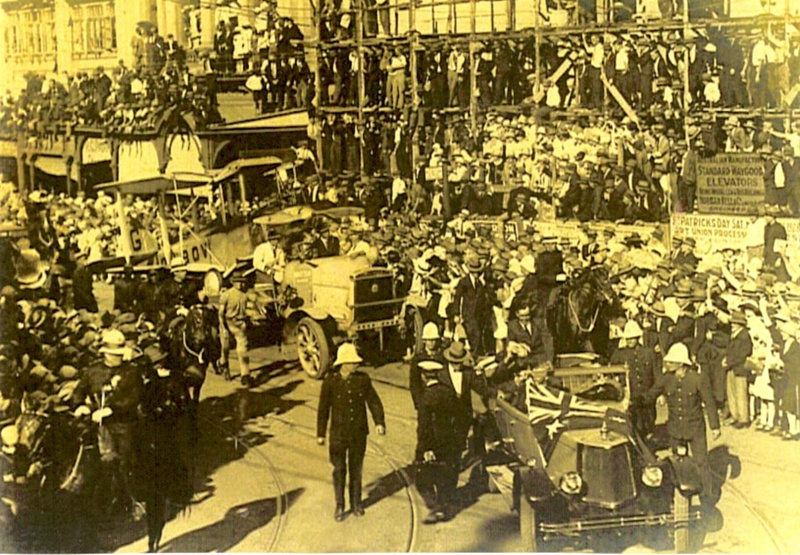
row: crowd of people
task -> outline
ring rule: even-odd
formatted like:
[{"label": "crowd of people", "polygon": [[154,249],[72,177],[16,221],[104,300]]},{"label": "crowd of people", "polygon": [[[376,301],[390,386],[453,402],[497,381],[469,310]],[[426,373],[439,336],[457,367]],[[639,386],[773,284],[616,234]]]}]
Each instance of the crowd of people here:
[{"label": "crowd of people", "polygon": [[30,74],[26,76],[26,86],[18,96],[6,91],[0,111],[0,133],[5,137],[12,137],[23,131],[32,140],[53,140],[57,137],[73,133],[77,126],[100,127],[106,135],[130,135],[155,132],[167,113],[175,110],[192,114],[200,128],[221,121],[217,106],[213,79],[210,84],[205,76],[192,76],[183,65],[165,63],[160,70],[144,64],[131,68],[122,61],[110,71],[100,65],[93,73],[79,72],[75,76],[66,71],[44,75]]},{"label": "crowd of people", "polygon": [[524,217],[558,217],[583,221],[644,222],[665,222],[671,214],[698,211],[698,164],[720,153],[757,153],[763,161],[765,201],[785,215],[800,216],[800,173],[796,157],[800,150],[797,123],[783,132],[783,125],[768,118],[697,117],[684,129],[682,120],[658,116],[643,122],[581,114],[560,116],[489,113],[479,119],[478,135],[472,135],[469,120],[420,112],[417,118],[382,114],[366,121],[363,130],[351,114],[329,114],[313,123],[309,134],[322,140],[323,183],[318,194],[346,198],[354,191],[377,189],[390,206],[406,206],[420,216],[443,213],[445,179],[449,187],[450,214],[465,210],[475,215],[519,214]]},{"label": "crowd of people", "polygon": [[[590,345],[606,361],[627,365],[631,373],[632,421],[644,438],[653,432],[655,399],[648,394],[672,362],[697,369],[713,394],[713,410],[731,428],[754,428],[792,440],[800,438],[800,388],[794,359],[800,334],[797,313],[800,308],[800,252],[776,217],[781,212],[775,204],[749,224],[747,248],[724,248],[688,237],[669,237],[662,223],[625,227],[608,222],[544,221],[519,213],[496,218],[474,218],[468,206],[451,220],[410,210],[412,195],[391,199],[376,191],[375,199],[364,201],[365,215],[309,229],[298,239],[268,237],[253,255],[258,269],[279,278],[286,262],[298,258],[341,255],[365,256],[374,264],[395,270],[398,290],[423,314],[428,336],[436,335],[441,349],[447,348],[454,360],[502,366],[513,375],[549,361],[575,346],[553,328],[553,311],[560,290],[597,275],[589,301],[597,308],[578,314],[580,327],[601,333]],[[115,294],[116,311],[100,315],[92,291],[92,276],[85,263],[102,245],[102,221],[113,221],[116,208],[104,194],[93,200],[48,198],[44,205],[35,193],[26,208],[28,220],[70,206],[72,215],[17,243],[4,242],[3,288],[5,361],[3,399],[12,427],[2,435],[8,447],[24,445],[22,428],[32,402],[41,411],[77,413],[81,404],[62,390],[87,379],[88,360],[101,348],[146,362],[151,359],[130,354],[166,332],[174,305],[190,306],[200,300],[196,289],[189,290],[182,267],[151,269],[142,280],[127,271],[118,282],[127,293]],[[252,299],[238,285],[231,304],[236,325],[244,325]],[[152,204],[132,201],[127,217],[152,218]],[[239,342],[243,385],[252,385],[245,343]],[[666,356],[677,343],[684,346],[687,354]],[[124,338],[125,348],[109,339],[115,329]],[[342,197],[339,204],[362,204],[363,199]],[[89,417],[101,408],[91,406],[78,417]],[[260,261],[266,244],[272,256]]]},{"label": "crowd of people", "polygon": [[190,396],[191,381],[170,352],[168,327],[173,318],[204,299],[184,284],[185,272],[176,264],[139,284],[135,295],[143,301],[135,314],[123,293],[116,298],[114,311],[100,311],[93,290],[92,272],[87,269],[85,254],[77,244],[66,252],[67,260],[46,258],[27,237],[14,241],[2,238],[2,287],[0,291],[0,397],[4,510],[1,521],[8,544],[44,551],[63,549],[104,550],[101,530],[146,517],[150,549],[156,551],[165,520],[166,499],[181,507],[192,497],[192,471],[197,434],[196,415]]},{"label": "crowd of people", "polygon": [[312,73],[305,59],[304,34],[292,18],[278,15],[275,3],[264,1],[254,10],[255,26],[241,22],[238,15],[219,20],[215,34],[213,51],[208,57],[208,66],[221,78],[245,78],[244,87],[252,94],[257,113],[267,113],[295,108],[308,108],[314,93],[314,83]]}]

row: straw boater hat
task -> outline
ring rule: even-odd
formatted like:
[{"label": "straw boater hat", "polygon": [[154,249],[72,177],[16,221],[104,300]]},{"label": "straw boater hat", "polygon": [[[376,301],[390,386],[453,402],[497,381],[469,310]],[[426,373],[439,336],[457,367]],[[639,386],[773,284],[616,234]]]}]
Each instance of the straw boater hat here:
[{"label": "straw boater hat", "polygon": [[126,351],[125,344],[125,336],[119,330],[111,329],[104,332],[102,339],[103,345],[99,350],[101,354],[124,355]]},{"label": "straw boater hat", "polygon": [[466,349],[464,344],[460,341],[454,341],[444,353],[444,357],[447,361],[457,363],[464,363],[469,357],[469,353]]}]

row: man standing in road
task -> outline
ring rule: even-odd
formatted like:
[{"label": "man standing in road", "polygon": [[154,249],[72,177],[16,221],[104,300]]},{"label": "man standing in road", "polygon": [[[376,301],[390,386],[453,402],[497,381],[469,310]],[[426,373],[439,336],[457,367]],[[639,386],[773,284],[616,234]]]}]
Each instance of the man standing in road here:
[{"label": "man standing in road", "polygon": [[369,428],[366,411],[368,406],[379,435],[385,435],[385,419],[383,405],[367,374],[356,369],[362,361],[354,344],[347,342],[339,347],[334,365],[334,371],[327,375],[322,385],[317,420],[317,444],[324,445],[330,419],[329,446],[330,459],[333,466],[333,480],[336,505],[334,517],[338,523],[344,520],[345,484],[348,471],[350,476],[349,490],[352,513],[359,517],[365,515],[361,502],[362,470]]},{"label": "man standing in road", "polygon": [[669,414],[667,428],[671,446],[673,450],[684,445],[690,449],[692,457],[700,469],[703,486],[702,500],[707,500],[711,493],[712,480],[707,458],[708,452],[707,448],[706,425],[703,415],[704,408],[714,440],[720,437],[720,424],[709,380],[706,374],[701,374],[694,370],[687,345],[675,342],[669,349],[663,360],[664,372],[647,394],[647,402],[652,402],[661,395],[665,396]]},{"label": "man standing in road", "polygon": [[239,361],[241,385],[247,387],[252,384],[249,364],[248,341],[246,331],[246,309],[247,297],[245,291],[245,285],[247,277],[244,272],[236,271],[232,277],[233,287],[227,289],[220,295],[219,304],[219,327],[222,352],[220,367],[226,378],[230,379],[229,363],[230,341],[232,335],[236,342],[236,349]]},{"label": "man standing in road", "polygon": [[417,486],[431,512],[424,520],[425,525],[449,520],[453,516],[455,508],[455,497],[458,480],[461,449],[456,436],[453,432],[458,415],[458,401],[452,389],[442,382],[440,376],[443,370],[443,364],[434,360],[422,360],[419,364],[423,386],[417,405],[418,413],[416,460],[419,466]]},{"label": "man standing in road", "polygon": [[426,361],[432,361],[444,365],[443,351],[440,345],[440,336],[438,326],[433,322],[428,322],[423,326],[422,339],[423,348],[421,352],[413,356],[410,361],[409,374],[409,388],[415,408],[418,410],[421,396],[425,388],[425,384],[422,375],[422,363]]},{"label": "man standing in road", "polygon": [[483,449],[483,434],[479,420],[474,419],[472,397],[473,390],[484,400],[487,392],[486,380],[482,370],[478,368],[472,368],[472,359],[464,344],[459,341],[454,341],[443,355],[446,362],[445,368],[440,377],[443,383],[452,389],[457,399],[457,406],[454,435],[459,447],[459,454],[466,444],[470,428],[477,424],[473,429],[473,440],[477,452]]}]

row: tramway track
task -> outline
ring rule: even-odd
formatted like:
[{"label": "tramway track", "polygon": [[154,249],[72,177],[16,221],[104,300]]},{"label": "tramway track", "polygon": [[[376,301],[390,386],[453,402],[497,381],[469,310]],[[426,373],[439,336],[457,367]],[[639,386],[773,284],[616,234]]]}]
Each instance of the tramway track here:
[{"label": "tramway track", "polygon": [[[418,532],[418,525],[420,513],[419,503],[412,489],[412,481],[408,474],[398,461],[382,447],[368,437],[368,450],[377,455],[385,461],[404,484],[405,496],[409,504],[410,512],[409,530],[404,552],[417,552],[416,548]],[[312,426],[292,421],[272,413],[266,417],[275,421],[280,422],[307,437],[316,440],[316,429]],[[302,404],[297,407],[311,411],[316,415],[318,407],[310,404]]]},{"label": "tramway track", "polygon": [[[788,549],[781,536],[772,524],[759,509],[752,504],[747,495],[742,492],[738,487],[732,484],[730,480],[724,480],[724,490],[729,490],[743,505],[753,516],[769,537],[778,554],[787,554],[793,552]],[[717,472],[712,471],[712,474],[719,480],[726,478]]]},{"label": "tramway track", "polygon": [[232,438],[236,446],[243,445],[248,452],[252,451],[263,461],[272,478],[274,484],[278,493],[276,500],[276,521],[273,533],[265,552],[275,552],[288,516],[289,499],[285,487],[275,466],[269,457],[246,440],[241,438],[230,432],[218,423],[202,415],[198,418],[203,421],[207,428],[214,428],[221,436]]}]

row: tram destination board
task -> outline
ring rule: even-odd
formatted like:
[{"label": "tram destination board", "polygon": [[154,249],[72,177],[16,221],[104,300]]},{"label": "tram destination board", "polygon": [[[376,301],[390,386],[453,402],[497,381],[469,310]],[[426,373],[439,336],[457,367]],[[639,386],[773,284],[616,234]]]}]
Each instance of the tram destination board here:
[{"label": "tram destination board", "polygon": [[759,208],[763,208],[765,200],[764,187],[764,168],[762,159],[757,155],[742,153],[724,153],[710,158],[697,160],[697,199],[699,212],[709,214],[753,215],[758,213]]}]

